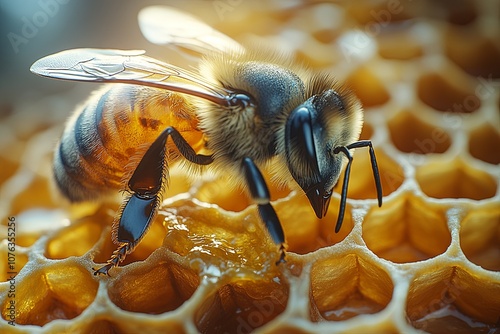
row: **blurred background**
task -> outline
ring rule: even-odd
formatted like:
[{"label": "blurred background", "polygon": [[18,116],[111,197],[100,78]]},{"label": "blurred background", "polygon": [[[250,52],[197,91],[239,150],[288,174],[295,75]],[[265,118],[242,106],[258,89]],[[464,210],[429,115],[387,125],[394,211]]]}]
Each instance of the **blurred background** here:
[{"label": "blurred background", "polygon": [[[203,1],[155,0],[133,1],[107,0],[103,1],[95,0],[84,1],[70,0],[30,0],[20,1],[0,0],[0,60],[1,71],[0,94],[0,115],[7,113],[12,109],[12,105],[19,101],[34,100],[55,93],[67,92],[78,85],[83,91],[95,89],[96,85],[83,85],[75,83],[44,79],[30,73],[29,69],[32,63],[42,57],[66,49],[88,47],[98,48],[139,49],[147,50],[148,55],[165,60],[166,55],[176,57],[167,52],[166,48],[149,43],[142,35],[138,25],[137,16],[140,9],[152,5],[168,5],[181,8],[201,17],[208,23],[216,27],[222,23],[235,26],[232,22],[238,23],[239,13],[245,13],[247,7],[259,7],[259,2],[249,1]],[[295,6],[299,1],[272,1],[264,2],[268,8],[274,5],[282,7]],[[243,27],[248,34],[257,29],[261,30],[266,27],[256,25]],[[232,32],[224,31],[230,36]]]},{"label": "blurred background", "polygon": [[[208,23],[216,27],[230,27],[235,29],[223,32],[237,38],[238,34],[266,33],[266,26],[260,25],[264,21],[242,27],[239,18],[249,11],[268,13],[264,8],[278,7],[282,10],[280,19],[287,20],[287,8],[299,8],[305,4],[320,3],[325,1],[279,1],[217,0],[213,1],[147,0],[142,1],[98,0],[79,1],[75,0],[26,0],[20,1],[0,0],[0,64],[1,68],[0,95],[0,114],[6,112],[15,101],[36,98],[47,94],[68,90],[78,84],[39,78],[29,72],[29,68],[34,61],[46,55],[65,49],[84,47],[135,49],[145,49],[152,57],[165,58],[165,47],[157,46],[150,43],[142,36],[137,23],[137,15],[140,9],[150,5],[169,5],[182,8],[200,17]],[[385,31],[406,25],[423,18],[444,18],[460,29],[459,37],[462,41],[465,54],[467,45],[481,42],[468,35],[468,24],[476,19],[477,9],[492,0],[474,1],[467,0],[451,1],[447,0],[433,1],[420,1],[403,0],[399,1],[361,1],[353,3],[348,1],[332,1],[346,8],[348,12],[356,21],[349,22],[350,27],[359,29],[380,39],[380,25]],[[500,76],[500,63],[497,58],[499,52],[486,45],[482,53],[471,74],[481,74],[481,66],[496,77]],[[341,17],[332,14],[331,21],[325,27],[325,31],[340,25]],[[329,32],[314,37],[323,42],[339,37]],[[291,33],[280,37],[298,43],[300,34]],[[497,24],[493,24],[490,38],[500,37]],[[413,48],[411,43],[404,47],[392,46],[403,50],[397,52],[405,53],[405,48]],[[391,21],[390,29],[382,21],[387,19]],[[467,54],[457,57],[464,57],[462,62],[467,62]],[[436,37],[428,34],[429,41]],[[386,12],[390,11],[389,17],[384,17]],[[471,51],[479,45],[471,45]],[[460,39],[452,44],[461,44]],[[480,22],[487,26],[490,22]],[[374,27],[371,23],[381,23]],[[372,7],[371,12],[365,9]],[[456,54],[462,53],[457,49]]]},{"label": "blurred background", "polygon": [[29,70],[32,63],[43,56],[65,49],[84,47],[134,49],[146,49],[150,53],[160,53],[162,48],[147,42],[140,32],[137,21],[137,14],[140,9],[150,4],[164,4],[166,1],[130,1],[125,4],[118,0],[95,1],[57,0],[32,0],[20,1],[0,0],[0,29],[1,35],[0,44],[1,74],[0,99],[1,111],[6,112],[17,100],[36,99],[52,93],[65,91],[74,88],[75,83],[44,79],[32,74]]}]

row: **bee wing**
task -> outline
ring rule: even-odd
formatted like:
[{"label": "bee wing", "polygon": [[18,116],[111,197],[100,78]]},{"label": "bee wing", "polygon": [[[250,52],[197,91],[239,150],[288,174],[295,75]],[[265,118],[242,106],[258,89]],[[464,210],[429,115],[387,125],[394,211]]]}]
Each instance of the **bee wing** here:
[{"label": "bee wing", "polygon": [[202,54],[208,51],[217,51],[222,52],[242,50],[242,46],[234,40],[191,15],[173,8],[164,6],[152,6],[144,8],[140,11],[138,16],[139,24],[141,30],[146,39],[155,44],[175,46],[190,50]]},{"label": "bee wing", "polygon": [[221,87],[209,83],[197,74],[164,62],[145,56],[144,51],[138,50],[86,49],[71,49],[47,56],[35,62],[30,69],[33,73],[47,77],[75,81],[100,82],[113,82],[135,84],[159,88],[178,92],[200,97],[224,105],[230,92]]}]

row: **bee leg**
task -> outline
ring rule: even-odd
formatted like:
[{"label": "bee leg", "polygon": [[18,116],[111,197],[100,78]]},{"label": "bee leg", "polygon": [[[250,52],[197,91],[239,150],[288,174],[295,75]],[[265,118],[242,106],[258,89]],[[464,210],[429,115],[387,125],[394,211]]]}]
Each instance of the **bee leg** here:
[{"label": "bee leg", "polygon": [[377,193],[378,204],[379,208],[382,204],[382,199],[383,195],[378,166],[376,159],[375,153],[371,141],[367,140],[363,140],[361,141],[355,142],[347,146],[347,149],[349,149],[369,146],[369,151],[372,169],[374,177]]},{"label": "bee leg", "polygon": [[166,142],[168,135],[163,132],[151,145],[142,158],[128,182],[128,187],[132,195],[126,199],[119,213],[115,218],[112,235],[113,241],[120,246],[113,253],[106,265],[94,271],[94,275],[103,274],[109,275],[108,272],[111,268],[118,266],[135,247],[145,234],[151,223],[157,211],[160,201],[160,191],[166,175]]},{"label": "bee leg", "polygon": [[169,127],[162,132],[145,153],[128,182],[128,187],[132,195],[125,201],[119,214],[113,224],[113,239],[119,246],[108,261],[106,265],[94,271],[94,275],[107,274],[110,269],[117,266],[125,259],[126,255],[130,254],[146,233],[156,214],[161,201],[161,191],[167,177],[166,146],[167,139],[170,135],[181,154],[189,161],[199,164],[210,164],[213,160],[211,156],[197,154],[175,128]]},{"label": "bee leg", "polygon": [[353,158],[349,150],[355,148],[365,147],[368,146],[370,151],[370,155],[371,163],[375,181],[377,192],[378,204],[379,208],[382,204],[382,189],[378,167],[373,147],[371,141],[367,140],[363,140],[351,144],[347,146],[340,146],[335,148],[333,152],[335,155],[341,152],[348,158],[348,162],[345,171],[344,178],[341,195],[341,199],[339,213],[335,229],[336,234],[340,229],[344,216],[350,172]]},{"label": "bee leg", "polygon": [[247,157],[243,159],[242,163],[246,180],[253,200],[257,204],[260,217],[264,223],[271,237],[275,243],[280,245],[280,250],[281,254],[279,260],[275,263],[277,265],[285,261],[284,233],[278,217],[273,207],[270,203],[270,195],[269,190],[260,171],[253,161],[253,160]]}]

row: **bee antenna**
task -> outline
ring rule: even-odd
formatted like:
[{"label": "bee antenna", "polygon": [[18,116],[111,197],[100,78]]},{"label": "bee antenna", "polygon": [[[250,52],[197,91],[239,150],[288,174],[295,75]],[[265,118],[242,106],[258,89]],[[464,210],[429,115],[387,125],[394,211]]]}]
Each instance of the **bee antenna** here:
[{"label": "bee antenna", "polygon": [[382,204],[382,199],[383,195],[378,166],[374,150],[371,141],[367,140],[363,140],[352,143],[346,146],[342,146],[336,147],[333,151],[334,154],[343,153],[349,160],[346,167],[342,189],[340,206],[339,213],[335,229],[336,234],[340,229],[343,221],[347,196],[348,185],[350,174],[351,165],[353,158],[349,150],[355,148],[365,147],[369,146],[370,159],[376,187],[377,191],[377,198],[379,208]]},{"label": "bee antenna", "polygon": [[349,159],[345,171],[344,179],[342,188],[340,205],[338,217],[337,222],[335,228],[335,233],[338,233],[341,227],[343,221],[345,210],[348,186],[350,174],[351,165],[353,158],[347,146],[337,146],[333,151],[334,154],[337,154],[341,152]]},{"label": "bee antenna", "polygon": [[372,144],[372,142],[368,140],[363,140],[351,144],[346,147],[350,149],[369,146],[369,149],[370,157],[373,174],[377,191],[378,206],[381,207],[383,194],[378,166],[376,159],[375,153]]}]

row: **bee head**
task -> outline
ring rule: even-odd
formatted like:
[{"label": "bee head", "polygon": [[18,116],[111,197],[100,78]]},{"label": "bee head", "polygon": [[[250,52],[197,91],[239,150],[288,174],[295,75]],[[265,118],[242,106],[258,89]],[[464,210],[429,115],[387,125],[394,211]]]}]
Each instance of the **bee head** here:
[{"label": "bee head", "polygon": [[359,135],[359,125],[361,118],[361,108],[353,108],[358,106],[342,99],[336,91],[329,89],[311,97],[292,111],[287,119],[285,133],[285,153],[288,168],[293,178],[303,190],[308,198],[318,218],[322,218],[327,212],[333,189],[339,178],[345,158],[343,154],[334,153],[334,149],[339,146],[345,146],[356,140]]}]

